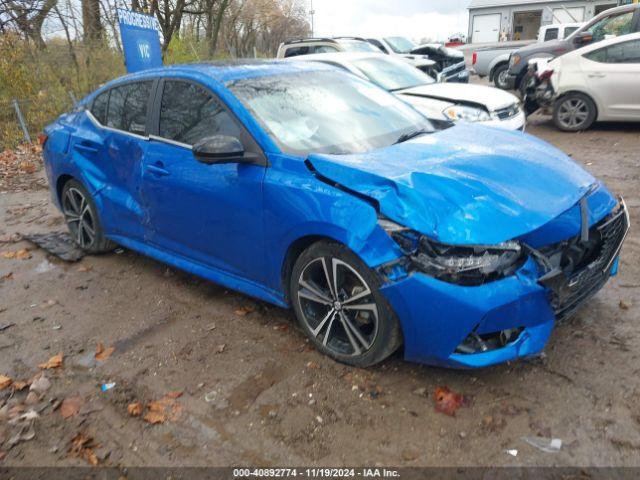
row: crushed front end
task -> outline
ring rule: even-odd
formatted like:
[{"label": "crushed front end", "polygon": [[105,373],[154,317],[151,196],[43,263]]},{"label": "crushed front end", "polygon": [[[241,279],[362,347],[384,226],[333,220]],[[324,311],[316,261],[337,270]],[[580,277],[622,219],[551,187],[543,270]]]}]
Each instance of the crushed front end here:
[{"label": "crushed front end", "polygon": [[[445,245],[382,218],[381,225],[392,237],[404,253],[403,258],[377,268],[386,282],[382,290],[402,322],[405,342],[405,357],[409,360],[435,365],[463,368],[483,367],[540,353],[546,344],[556,321],[564,320],[604,286],[609,277],[617,273],[619,252],[630,226],[628,211],[622,199],[611,209],[612,198],[600,191],[590,196],[592,205],[608,197],[599,210],[590,211],[587,196],[576,206],[538,231],[509,242],[490,246],[480,245],[458,246]],[[555,235],[565,238],[548,242]]]}]

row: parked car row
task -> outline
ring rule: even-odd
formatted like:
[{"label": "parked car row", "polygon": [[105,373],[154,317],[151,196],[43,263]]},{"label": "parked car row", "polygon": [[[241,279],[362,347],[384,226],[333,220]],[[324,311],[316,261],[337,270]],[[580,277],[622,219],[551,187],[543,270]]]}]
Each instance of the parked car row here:
[{"label": "parked car row", "polygon": [[[101,253],[120,245],[264,301],[293,310],[303,332],[320,351],[343,363],[363,367],[382,361],[402,345],[405,359],[439,366],[475,368],[540,354],[556,322],[568,318],[618,272],[620,250],[630,225],[624,201],[558,149],[526,134],[467,122],[434,125],[420,110],[440,92],[451,119],[478,114],[456,105],[465,87],[476,104],[495,114],[503,99],[480,98],[493,89],[471,90],[474,86],[432,83],[407,64],[379,53],[325,53],[325,61],[277,61],[224,64],[179,65],[142,71],[107,83],[45,129],[42,139],[46,171],[53,199],[62,211],[72,237],[86,252]],[[411,97],[418,110],[400,99]]]},{"label": "parked car row", "polygon": [[397,57],[407,62],[440,81],[468,83],[469,75],[462,52],[436,44],[417,45],[409,39],[404,37],[381,37],[377,38],[345,37],[333,37],[331,38],[307,38],[290,40],[281,44],[277,53],[277,58],[287,58],[310,54],[345,52],[381,52],[388,55]]}]

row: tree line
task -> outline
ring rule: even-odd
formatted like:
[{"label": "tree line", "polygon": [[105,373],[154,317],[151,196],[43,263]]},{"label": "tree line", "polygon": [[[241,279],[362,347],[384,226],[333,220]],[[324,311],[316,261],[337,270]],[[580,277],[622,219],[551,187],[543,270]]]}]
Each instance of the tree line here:
[{"label": "tree line", "polygon": [[161,34],[162,53],[166,56],[174,41],[186,42],[196,57],[212,58],[217,55],[242,57],[255,55],[270,56],[274,55],[279,44],[287,38],[305,36],[310,33],[306,0],[0,0],[0,35],[12,34],[17,35],[37,49],[44,50],[52,38],[64,39],[67,43],[70,54],[77,63],[79,48],[109,47],[121,51],[116,14],[116,7],[153,15],[158,21]]}]

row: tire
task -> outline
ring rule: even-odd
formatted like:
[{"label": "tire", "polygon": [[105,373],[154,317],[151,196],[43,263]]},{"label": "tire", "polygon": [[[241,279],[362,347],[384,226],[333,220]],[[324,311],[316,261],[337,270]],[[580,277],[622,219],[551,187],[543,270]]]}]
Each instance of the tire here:
[{"label": "tire", "polygon": [[97,209],[94,201],[89,193],[81,183],[72,179],[65,184],[62,191],[61,199],[62,211],[70,233],[75,243],[83,250],[89,253],[101,253],[111,251],[117,246],[105,237],[99,218]]},{"label": "tire", "polygon": [[509,67],[507,63],[505,63],[497,66],[494,70],[492,75],[492,79],[496,87],[504,90],[508,89],[507,77],[508,73],[508,69]]},{"label": "tire", "polygon": [[[319,351],[340,362],[359,367],[366,367],[379,363],[393,353],[403,343],[399,323],[391,308],[379,291],[381,281],[356,255],[343,245],[326,241],[314,243],[296,259],[289,282],[290,297],[296,317],[303,330]],[[335,271],[337,282],[333,283]],[[338,292],[334,294],[336,284]]]},{"label": "tire", "polygon": [[590,128],[597,118],[597,107],[591,98],[584,94],[575,92],[563,96],[554,103],[553,120],[557,128],[563,131],[572,132],[582,131]]}]

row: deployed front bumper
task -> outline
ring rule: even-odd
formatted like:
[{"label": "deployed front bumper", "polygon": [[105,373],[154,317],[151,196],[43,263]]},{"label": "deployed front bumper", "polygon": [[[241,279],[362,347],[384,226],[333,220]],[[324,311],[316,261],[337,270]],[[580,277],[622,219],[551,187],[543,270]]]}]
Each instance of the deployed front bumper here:
[{"label": "deployed front bumper", "polygon": [[[598,255],[578,270],[567,276],[551,277],[558,281],[549,284],[544,278],[549,277],[539,260],[530,256],[521,268],[512,276],[479,286],[462,286],[441,281],[418,271],[396,282],[387,283],[381,290],[399,318],[403,329],[405,356],[407,360],[434,365],[458,368],[477,368],[535,355],[542,351],[548,340],[556,319],[564,319],[602,288],[609,277],[617,273],[620,248],[629,229],[629,216],[622,200],[619,211],[610,214],[591,228],[590,232],[603,236]],[[460,348],[469,337],[486,338],[514,331],[518,332],[500,346],[463,353]]]}]

